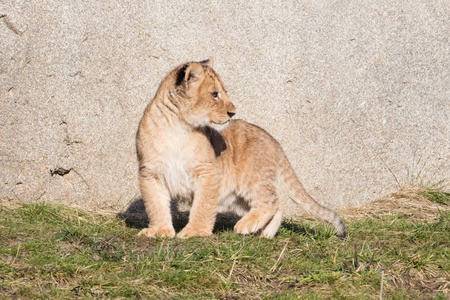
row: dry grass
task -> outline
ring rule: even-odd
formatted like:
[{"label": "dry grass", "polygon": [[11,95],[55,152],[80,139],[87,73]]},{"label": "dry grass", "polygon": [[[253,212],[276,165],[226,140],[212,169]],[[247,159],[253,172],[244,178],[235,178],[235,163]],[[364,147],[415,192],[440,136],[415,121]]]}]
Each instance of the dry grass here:
[{"label": "dry grass", "polygon": [[344,208],[339,211],[346,219],[350,221],[368,218],[378,218],[396,215],[408,216],[418,221],[435,221],[439,216],[439,212],[446,212],[450,210],[450,203],[446,204],[431,201],[426,195],[440,193],[445,202],[445,197],[449,203],[450,201],[450,193],[444,191],[440,189],[432,189],[423,187],[405,186],[396,191],[378,200],[359,207]]}]

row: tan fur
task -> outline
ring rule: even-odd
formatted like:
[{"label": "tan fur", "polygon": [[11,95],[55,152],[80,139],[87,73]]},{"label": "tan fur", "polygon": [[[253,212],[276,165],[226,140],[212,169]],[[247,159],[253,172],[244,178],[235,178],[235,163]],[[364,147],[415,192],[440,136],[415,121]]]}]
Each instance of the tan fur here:
[{"label": "tan fur", "polygon": [[170,209],[170,198],[186,199],[191,205],[189,221],[185,228],[177,236],[181,238],[211,235],[217,212],[231,211],[243,216],[234,227],[235,232],[242,234],[258,233],[266,237],[274,237],[282,221],[281,191],[312,214],[333,224],[341,236],[345,236],[345,228],[342,222],[334,212],[318,204],[306,192],[293,171],[280,146],[270,135],[260,128],[240,120],[231,120],[235,110],[218,75],[213,71],[210,60],[198,63],[194,62],[181,65],[173,70],[162,82],[154,98],[145,110],[138,129],[136,141],[139,165],[139,180],[141,192],[150,221],[149,226],[139,233],[149,237],[164,236],[173,237],[175,233],[172,224]]}]

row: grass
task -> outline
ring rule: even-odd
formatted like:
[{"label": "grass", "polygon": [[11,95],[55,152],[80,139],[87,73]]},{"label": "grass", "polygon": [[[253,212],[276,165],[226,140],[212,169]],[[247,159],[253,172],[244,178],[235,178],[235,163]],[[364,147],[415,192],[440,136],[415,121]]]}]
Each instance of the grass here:
[{"label": "grass", "polygon": [[360,299],[379,299],[382,285],[383,299],[448,299],[450,284],[450,229],[449,194],[441,191],[404,189],[383,200],[361,208],[342,211],[349,235],[346,240],[339,240],[328,226],[312,221],[285,221],[274,239],[235,235],[226,225],[211,238],[173,239],[159,239],[153,240],[137,237],[139,229],[129,227],[125,222],[110,214],[91,214],[65,206],[46,203],[25,204],[0,201],[0,298],[39,299],[43,298],[60,299],[87,298],[242,299],[254,298],[269,299],[321,299],[325,298]]}]

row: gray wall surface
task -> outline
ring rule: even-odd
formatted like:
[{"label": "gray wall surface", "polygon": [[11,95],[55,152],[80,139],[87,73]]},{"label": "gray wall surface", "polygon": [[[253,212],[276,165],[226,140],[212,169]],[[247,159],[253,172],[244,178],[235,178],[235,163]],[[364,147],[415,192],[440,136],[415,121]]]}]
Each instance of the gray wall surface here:
[{"label": "gray wall surface", "polygon": [[427,181],[440,180],[450,176],[450,64],[450,9],[448,1],[297,1],[97,1],[50,1],[0,0],[0,198],[27,201],[42,199],[93,207],[122,207],[132,199],[139,196],[134,141],[138,121],[161,81],[172,68],[183,62],[214,57],[216,70],[221,76],[238,111],[236,117],[260,125],[280,141],[295,170],[310,193],[320,202],[334,208],[360,204],[375,200],[415,174],[426,174]]}]

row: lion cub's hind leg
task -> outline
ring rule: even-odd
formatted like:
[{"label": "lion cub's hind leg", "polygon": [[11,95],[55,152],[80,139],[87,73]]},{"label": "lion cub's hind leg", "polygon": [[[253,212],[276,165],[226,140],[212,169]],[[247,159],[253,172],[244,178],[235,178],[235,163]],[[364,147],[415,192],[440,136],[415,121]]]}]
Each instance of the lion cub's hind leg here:
[{"label": "lion cub's hind leg", "polygon": [[275,236],[282,222],[282,218],[283,212],[280,204],[280,207],[272,218],[262,231],[260,235],[267,238],[271,238]]},{"label": "lion cub's hind leg", "polygon": [[[277,231],[273,234],[274,227],[278,228],[281,221],[280,216],[277,214],[279,206],[279,200],[275,192],[275,187],[271,186],[255,190],[249,202],[250,207],[250,211],[237,222],[234,228],[234,232],[241,234],[250,234],[257,233],[262,230],[262,236],[273,237]],[[271,225],[272,220],[275,222]],[[268,230],[264,231],[265,227]]]}]

